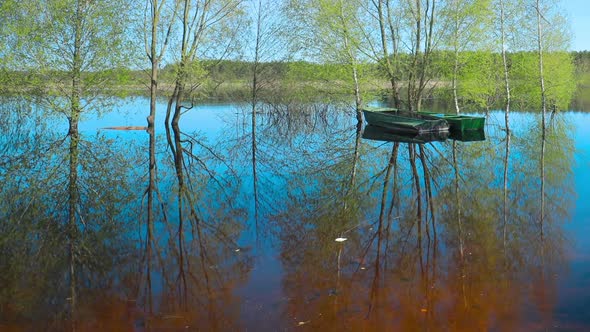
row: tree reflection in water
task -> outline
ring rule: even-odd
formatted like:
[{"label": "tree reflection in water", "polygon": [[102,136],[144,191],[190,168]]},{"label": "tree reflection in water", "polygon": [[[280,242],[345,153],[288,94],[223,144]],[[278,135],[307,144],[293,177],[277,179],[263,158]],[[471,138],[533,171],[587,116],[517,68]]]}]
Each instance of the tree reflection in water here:
[{"label": "tree reflection in water", "polygon": [[[133,247],[127,239],[134,235],[129,224],[135,210],[128,210],[134,196],[131,188],[137,175],[131,166],[135,161],[132,145],[127,152],[105,134],[92,137],[79,136],[76,150],[78,166],[75,183],[71,182],[69,161],[72,150],[63,132],[54,132],[52,126],[43,120],[44,115],[29,112],[32,106],[27,100],[3,99],[0,123],[11,130],[2,132],[1,149],[8,158],[2,161],[0,176],[3,184],[0,194],[2,216],[0,249],[2,257],[1,269],[3,290],[0,298],[2,317],[18,326],[29,326],[32,330],[47,327],[58,330],[76,327],[71,323],[95,316],[95,304],[112,298],[102,289],[122,287],[126,271],[133,270],[136,265]],[[74,205],[68,192],[75,187],[77,197]],[[76,223],[71,225],[69,215],[73,206]],[[82,296],[85,300],[74,303],[72,296]],[[69,274],[74,264],[76,266],[74,275]]]},{"label": "tree reflection in water", "polygon": [[[502,149],[490,141],[469,143],[446,142],[439,145],[429,144],[380,143],[378,147],[362,146],[357,186],[351,190],[350,203],[357,210],[346,210],[341,199],[334,199],[333,183],[346,181],[342,163],[322,164],[328,151],[338,151],[340,145],[326,136],[316,140],[324,142],[301,163],[300,179],[291,181],[290,191],[307,193],[276,217],[281,245],[281,261],[286,271],[283,283],[289,302],[283,314],[284,321],[298,320],[315,328],[338,330],[342,328],[409,329],[424,327],[468,330],[494,327],[512,329],[534,322],[530,317],[551,313],[557,303],[543,301],[531,312],[525,304],[540,301],[539,291],[555,293],[555,286],[546,285],[547,278],[536,281],[529,276],[544,276],[536,272],[542,252],[536,250],[540,239],[538,224],[532,219],[540,205],[535,203],[530,179],[535,177],[535,161],[542,162],[542,155],[532,140],[521,139],[519,149],[510,157],[517,172],[512,174],[510,189],[500,180],[504,165],[484,156],[500,155]],[[553,195],[545,194],[555,207],[563,206],[551,216],[544,216],[553,226],[551,239],[544,238],[545,253],[553,256],[552,263],[544,261],[545,269],[560,270],[564,248],[560,238],[562,221],[568,220],[572,202],[570,195],[557,194],[571,192],[571,170],[573,151],[566,129],[558,125],[554,153],[551,167]],[[510,217],[506,217],[502,202],[505,191],[510,199]],[[341,245],[333,240],[343,234],[348,240]],[[375,184],[379,178],[384,179],[381,194]],[[400,181],[390,185],[392,168],[396,176]],[[408,157],[399,159],[401,149],[407,149]],[[381,154],[389,144],[390,154]],[[385,168],[377,167],[382,161]],[[443,243],[437,242],[441,234]]]},{"label": "tree reflection in water", "polygon": [[[565,272],[563,223],[569,219],[574,203],[572,168],[574,153],[571,124],[556,120],[547,130],[545,150],[537,126],[512,130],[509,142],[504,133],[488,127],[487,141],[469,142],[448,141],[423,144],[362,140],[352,112],[330,104],[285,105],[260,104],[232,118],[224,132],[235,132],[241,121],[245,124],[237,136],[207,137],[198,132],[180,130],[182,123],[170,130],[171,145],[158,146],[158,181],[151,253],[146,242],[145,211],[142,200],[146,173],[144,155],[135,145],[146,145],[146,134],[121,139],[111,132],[94,137],[82,132],[80,145],[79,212],[77,247],[81,250],[77,281],[79,329],[190,328],[209,330],[238,330],[253,327],[244,317],[247,306],[265,305],[274,327],[285,328],[300,326],[324,330],[408,330],[423,329],[478,330],[485,329],[516,330],[551,326],[558,298],[557,277]],[[0,312],[3,326],[61,329],[68,327],[67,232],[67,144],[63,144],[63,133],[39,126],[47,122],[26,116],[27,102],[5,101],[1,107],[21,112],[2,112],[0,148],[1,211],[0,272]],[[267,276],[281,283],[278,289],[245,290],[253,274],[271,270],[254,259],[277,252],[277,270]],[[253,291],[270,293],[270,303],[249,302]],[[153,287],[148,287],[146,265],[149,261]],[[149,313],[149,295],[153,298],[153,314]],[[255,225],[256,240],[248,235]],[[546,176],[538,177],[543,164]]]}]

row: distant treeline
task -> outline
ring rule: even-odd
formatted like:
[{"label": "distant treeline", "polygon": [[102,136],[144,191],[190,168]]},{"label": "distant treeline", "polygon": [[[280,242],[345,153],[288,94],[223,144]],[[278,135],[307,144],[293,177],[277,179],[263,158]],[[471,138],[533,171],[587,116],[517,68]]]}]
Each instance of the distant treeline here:
[{"label": "distant treeline", "polygon": [[[350,71],[348,64],[295,61],[291,62],[275,61],[259,63],[259,81],[262,100],[273,101],[277,99],[343,99],[352,95]],[[250,92],[253,68],[253,63],[247,61],[229,60],[202,60],[192,64],[188,73],[192,98],[246,99]],[[486,108],[495,107],[500,102],[502,85],[501,54],[487,52],[462,52],[460,56],[460,67],[458,79],[458,92],[463,105]],[[555,82],[550,99],[561,108],[566,107],[574,90],[590,86],[590,51],[564,53],[545,53],[545,61],[548,84]],[[530,107],[530,100],[538,100],[537,54],[533,52],[508,53],[515,102],[522,107]],[[89,85],[98,76],[107,77],[115,83],[111,91],[115,95],[133,94],[138,95],[147,94],[147,70],[133,70],[122,68],[100,73],[84,73],[83,77]],[[431,64],[428,70],[432,77],[426,98],[446,99],[450,97],[449,83],[451,79],[453,61],[453,53],[449,51],[432,52]],[[67,72],[44,72],[43,77],[25,72],[7,72],[3,75],[11,82],[12,92],[25,90],[31,93],[44,93],[44,91],[32,91],[29,87],[42,87],[46,91],[66,80]],[[363,92],[367,98],[387,97],[390,88],[384,77],[382,63],[366,63],[359,65],[362,79]],[[170,90],[176,76],[177,68],[176,64],[168,64],[161,69],[159,86],[164,95]],[[410,55],[399,55],[395,66],[402,91],[407,77]],[[46,84],[29,84],[34,81],[48,82]]]},{"label": "distant treeline", "polygon": [[583,88],[587,88],[590,87],[590,51],[580,51],[576,52],[572,52],[573,59],[576,72],[577,81],[579,86]]},{"label": "distant treeline", "polygon": [[[347,98],[352,94],[350,69],[347,64],[296,61],[292,62],[266,62],[260,64],[259,84],[264,87],[261,91],[263,99],[284,98]],[[478,51],[476,52],[461,52],[459,57],[458,86],[458,93],[464,106],[489,109],[502,102],[503,90],[502,56],[497,53]],[[544,55],[546,84],[551,87],[548,96],[551,104],[559,108],[566,108],[571,101],[571,97],[576,89],[588,86],[590,82],[590,51],[582,52],[549,52]],[[225,60],[219,61],[205,60],[195,64],[192,72],[199,73],[193,77],[193,85],[198,86],[194,91],[197,95],[208,96],[214,95],[237,98],[240,94],[247,95],[254,65],[250,62]],[[540,92],[538,90],[538,53],[532,52],[516,52],[507,54],[513,90],[513,102],[520,108],[536,107]],[[453,67],[454,55],[452,51],[437,51],[432,53],[430,67],[427,69],[431,78],[426,98],[447,100],[451,93],[450,84]],[[391,88],[385,78],[383,63],[366,62],[359,65],[361,82],[365,99],[388,96]],[[411,56],[402,54],[397,57],[395,69],[403,94],[404,84],[408,79]],[[176,65],[167,65],[162,69],[161,77],[163,84],[172,83],[176,72]]]}]

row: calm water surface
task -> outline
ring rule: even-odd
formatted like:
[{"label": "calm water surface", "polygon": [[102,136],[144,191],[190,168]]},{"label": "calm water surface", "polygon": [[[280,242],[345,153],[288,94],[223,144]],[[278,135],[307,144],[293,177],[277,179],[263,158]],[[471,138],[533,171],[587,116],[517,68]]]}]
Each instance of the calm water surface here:
[{"label": "calm water surface", "polygon": [[[543,143],[539,115],[532,113],[511,114],[511,135],[508,141],[502,112],[492,112],[486,120],[485,139],[466,141],[448,139],[420,144],[373,139],[356,125],[351,108],[319,105],[266,106],[257,112],[254,133],[250,106],[233,104],[201,104],[186,112],[181,120],[182,170],[183,189],[179,190],[179,177],[163,124],[164,103],[158,115],[158,187],[153,238],[149,243],[146,228],[147,132],[104,130],[110,126],[144,126],[149,100],[139,98],[124,100],[112,113],[87,117],[82,121],[76,232],[68,228],[68,150],[67,123],[63,117],[36,119],[21,102],[3,100],[0,142],[0,216],[0,330],[63,330],[74,325],[81,331],[270,330],[349,330],[402,331],[427,330],[477,331],[590,330],[590,204],[590,113],[566,112],[555,115]],[[74,246],[74,264],[70,258],[70,248]],[[77,278],[69,278],[73,264]]]}]

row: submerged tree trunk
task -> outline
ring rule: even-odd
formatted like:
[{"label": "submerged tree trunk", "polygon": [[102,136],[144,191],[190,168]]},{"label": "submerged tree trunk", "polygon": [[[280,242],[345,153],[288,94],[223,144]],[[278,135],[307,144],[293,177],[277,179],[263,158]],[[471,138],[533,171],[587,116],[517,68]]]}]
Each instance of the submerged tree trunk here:
[{"label": "submerged tree trunk", "polygon": [[156,140],[155,131],[156,105],[158,78],[159,59],[157,55],[157,29],[159,21],[159,5],[158,0],[152,0],[152,17],[150,50],[148,55],[151,61],[150,92],[150,111],[147,119],[148,125],[149,145],[148,149],[149,157],[149,176],[147,194],[147,225],[146,254],[146,260],[147,270],[146,270],[148,305],[149,313],[153,314],[153,308],[151,270],[152,245],[154,216],[154,196],[156,177],[156,165],[155,152]]},{"label": "submerged tree trunk", "polygon": [[[184,270],[185,265],[184,258],[184,228],[185,224],[184,207],[184,196],[188,192],[185,184],[184,165],[184,152],[182,144],[182,134],[179,125],[180,118],[182,110],[182,101],[184,97],[184,64],[181,59],[180,79],[177,82],[174,113],[171,124],[174,140],[174,163],[178,186],[177,198],[178,224],[177,234],[178,254],[179,279],[180,283],[180,293],[182,294],[179,299],[184,299],[187,295],[187,289],[186,276]],[[181,305],[187,305],[186,299]]]}]

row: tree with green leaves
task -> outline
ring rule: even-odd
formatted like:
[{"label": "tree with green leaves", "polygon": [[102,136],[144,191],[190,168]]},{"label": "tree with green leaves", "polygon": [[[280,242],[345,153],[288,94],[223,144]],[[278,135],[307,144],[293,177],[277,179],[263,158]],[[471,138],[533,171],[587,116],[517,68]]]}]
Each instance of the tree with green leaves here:
[{"label": "tree with green leaves", "polygon": [[[441,13],[446,16],[449,36],[447,36],[449,47],[453,53],[452,58],[452,63],[451,86],[453,94],[453,101],[456,114],[460,113],[458,90],[459,81],[462,74],[469,74],[469,69],[474,70],[481,76],[482,73],[481,68],[491,68],[490,64],[486,62],[485,54],[477,52],[468,52],[476,50],[486,49],[485,40],[481,38],[489,25],[489,1],[475,0],[451,0],[445,9]],[[480,63],[475,66],[465,66],[469,60],[475,60]],[[470,93],[470,89],[465,89],[467,94],[472,94],[475,98],[478,93]],[[471,87],[476,88],[481,85],[481,79],[477,84]]]},{"label": "tree with green leaves", "polygon": [[361,58],[358,50],[362,48],[363,36],[360,15],[361,2],[354,0],[339,0],[335,1],[323,0],[301,0],[291,2],[289,8],[289,14],[293,20],[297,20],[305,29],[298,37],[298,42],[308,55],[323,60],[328,63],[344,64],[347,68],[354,92],[357,121],[362,122],[362,111],[363,101],[361,87]]}]

